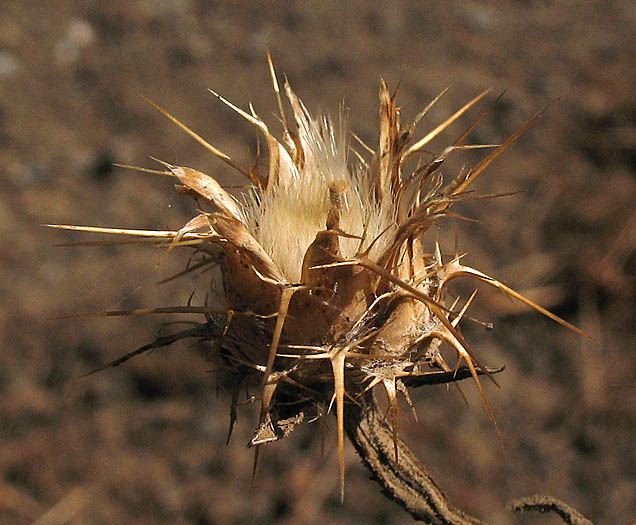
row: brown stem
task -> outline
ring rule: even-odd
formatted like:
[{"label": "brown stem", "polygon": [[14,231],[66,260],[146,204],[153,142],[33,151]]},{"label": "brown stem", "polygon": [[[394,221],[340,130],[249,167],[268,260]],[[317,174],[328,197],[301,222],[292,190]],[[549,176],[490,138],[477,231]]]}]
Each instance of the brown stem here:
[{"label": "brown stem", "polygon": [[593,523],[582,515],[575,509],[563,502],[553,497],[542,495],[535,495],[530,497],[518,498],[508,503],[508,508],[515,512],[534,511],[544,513],[549,512],[553,512],[560,516],[563,521],[569,525],[593,525]]},{"label": "brown stem", "polygon": [[417,520],[436,525],[473,525],[484,523],[452,506],[443,492],[436,484],[424,466],[410,450],[403,441],[398,438],[397,448],[399,461],[396,461],[392,429],[379,411],[372,393],[369,393],[360,400],[360,405],[348,404],[345,411],[345,426],[347,434],[363,461],[383,488],[385,495],[402,506]]},{"label": "brown stem", "polygon": [[[377,407],[373,393],[369,392],[361,398],[359,404],[348,403],[345,412],[345,429],[351,441],[364,462],[383,489],[385,495],[405,508],[415,519],[434,525],[472,525],[485,523],[452,506],[443,492],[436,484],[424,466],[410,450],[403,441],[398,438],[397,444],[399,461],[396,460],[393,433],[391,428]],[[520,498],[509,503],[507,508],[515,512],[534,511],[543,512],[552,512],[560,516],[565,523],[572,525],[594,525],[590,521],[573,508],[559,500],[548,496],[537,495],[525,498]],[[425,378],[427,383],[443,381],[446,377]],[[461,379],[467,374],[461,369],[451,380]]]}]

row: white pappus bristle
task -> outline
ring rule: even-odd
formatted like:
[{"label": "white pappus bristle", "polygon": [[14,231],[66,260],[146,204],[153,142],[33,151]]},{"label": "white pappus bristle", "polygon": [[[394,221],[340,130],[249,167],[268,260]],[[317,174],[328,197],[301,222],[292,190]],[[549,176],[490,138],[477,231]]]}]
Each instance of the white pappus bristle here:
[{"label": "white pappus bristle", "polygon": [[395,204],[387,198],[381,206],[373,196],[373,182],[366,169],[359,161],[352,162],[348,157],[347,122],[341,110],[337,126],[328,117],[312,118],[303,106],[302,118],[297,118],[299,138],[303,148],[304,160],[302,167],[288,166],[289,177],[281,178],[267,191],[250,193],[244,209],[246,224],[251,233],[270,256],[290,282],[300,282],[303,258],[310,244],[315,240],[317,232],[325,229],[328,212],[331,205],[329,195],[330,188],[337,187],[343,189],[344,198],[340,216],[340,229],[348,236],[341,237],[340,244],[343,258],[353,257],[360,248],[364,249],[379,236],[369,255],[373,260],[392,239],[395,228]]}]

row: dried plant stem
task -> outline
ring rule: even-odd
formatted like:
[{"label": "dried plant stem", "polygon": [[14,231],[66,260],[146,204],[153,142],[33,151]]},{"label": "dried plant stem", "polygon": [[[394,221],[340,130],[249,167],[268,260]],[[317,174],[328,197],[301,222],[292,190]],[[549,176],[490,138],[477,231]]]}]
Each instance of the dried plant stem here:
[{"label": "dried plant stem", "polygon": [[440,525],[474,525],[484,523],[452,506],[444,493],[436,484],[422,463],[400,438],[396,438],[399,455],[399,462],[394,455],[394,433],[376,406],[373,393],[369,392],[360,402],[358,406],[352,404],[347,406],[345,421],[345,426],[348,436],[366,465],[383,488],[385,495],[402,506],[417,520]]},{"label": "dried plant stem", "polygon": [[593,523],[582,515],[576,510],[565,503],[551,496],[539,495],[535,495],[527,497],[515,499],[508,503],[508,508],[513,511],[519,513],[527,511],[534,511],[544,513],[549,512],[553,512],[561,517],[564,522],[570,525],[593,525]]},{"label": "dried plant stem", "polygon": [[[400,438],[396,442],[394,432],[377,406],[373,392],[370,391],[355,404],[349,404],[345,413],[345,429],[350,440],[375,479],[382,486],[384,494],[390,499],[399,504],[417,520],[436,525],[473,525],[486,523],[454,507],[429,473],[424,465]],[[576,509],[553,497],[541,495],[515,499],[508,504],[508,509],[518,513],[529,511],[545,513],[554,512],[568,525],[594,525],[591,521],[580,514]],[[464,367],[457,379],[469,376],[469,372]],[[399,453],[399,462],[394,452],[395,445]]]}]

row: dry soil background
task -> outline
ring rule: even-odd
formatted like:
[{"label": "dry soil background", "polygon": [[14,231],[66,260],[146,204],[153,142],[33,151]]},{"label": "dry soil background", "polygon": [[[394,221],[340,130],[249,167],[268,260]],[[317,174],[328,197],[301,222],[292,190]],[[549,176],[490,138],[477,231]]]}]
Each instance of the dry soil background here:
[{"label": "dry soil background", "polygon": [[[636,384],[635,317],[636,7],[632,1],[416,2],[260,2],[176,0],[119,2],[3,1],[0,14],[0,523],[85,523],[410,523],[408,515],[381,496],[349,446],[346,501],[338,502],[334,423],[329,421],[323,458],[317,425],[264,450],[255,489],[250,488],[251,455],[245,448],[256,414],[246,406],[230,446],[225,446],[228,396],[216,393],[211,367],[194,349],[182,346],[141,357],[123,367],[80,380],[76,377],[156,337],[167,319],[149,318],[51,321],[63,314],[186,303],[193,290],[205,287],[206,279],[185,278],[159,287],[154,283],[185,266],[185,258],[137,246],[61,248],[53,244],[88,239],[40,227],[51,222],[151,228],[178,227],[195,212],[191,203],[174,195],[169,179],[114,169],[113,162],[154,166],[148,155],[207,171],[228,185],[238,184],[225,167],[156,112],[139,94],[148,95],[245,165],[253,160],[256,133],[205,91],[209,86],[245,108],[250,100],[265,118],[275,110],[265,59],[266,46],[310,109],[335,112],[344,97],[353,129],[370,144],[376,142],[377,96],[380,75],[393,87],[401,78],[400,96],[406,121],[447,85],[452,88],[421,125],[422,133],[483,89],[507,90],[502,100],[471,138],[473,142],[497,143],[554,98],[544,117],[490,169],[479,185],[480,192],[524,191],[509,198],[473,203],[460,211],[482,221],[447,223],[448,231],[457,231],[468,262],[533,297],[601,340],[595,345],[483,288],[472,314],[496,323],[492,332],[466,327],[478,355],[491,365],[506,364],[500,388],[486,387],[506,443],[503,452],[472,387],[467,385],[470,407],[440,386],[418,394],[419,425],[404,411],[401,431],[457,505],[493,523],[559,523],[555,518],[511,516],[503,507],[508,498],[540,492],[563,498],[599,524],[621,524],[636,519],[636,388],[621,385]],[[451,173],[471,158],[461,155],[445,171]],[[452,140],[462,129],[456,125],[444,140]]]}]

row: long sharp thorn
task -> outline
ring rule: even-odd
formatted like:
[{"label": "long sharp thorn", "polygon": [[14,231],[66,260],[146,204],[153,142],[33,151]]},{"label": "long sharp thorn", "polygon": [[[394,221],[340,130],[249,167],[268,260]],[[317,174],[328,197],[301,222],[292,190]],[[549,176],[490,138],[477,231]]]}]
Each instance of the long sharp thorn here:
[{"label": "long sharp thorn", "polygon": [[[172,231],[159,231],[151,230],[129,229],[74,225],[52,224],[45,224],[44,226],[49,228],[96,233],[102,233],[118,235],[123,235],[158,238],[172,238],[176,236],[178,232]],[[186,234],[184,238],[197,238],[201,236],[194,236]]]},{"label": "long sharp thorn", "polygon": [[346,352],[339,352],[332,357],[331,361],[334,379],[334,385],[336,402],[337,422],[338,450],[339,476],[340,495],[341,501],[344,501],[345,475],[344,448],[344,392],[345,388],[344,383],[344,371]]},{"label": "long sharp thorn", "polygon": [[137,166],[117,163],[113,163],[112,166],[120,168],[133,170],[136,171],[148,173],[161,175],[165,176],[174,177],[174,175],[172,172],[161,170],[156,170]]},{"label": "long sharp thorn", "polygon": [[287,119],[283,104],[278,81],[272,58],[269,49],[266,50],[267,58],[270,71],[270,75],[272,79],[273,88],[277,99],[277,102],[281,119],[284,129],[285,134],[289,134],[289,128]]},{"label": "long sharp thorn", "polygon": [[476,165],[469,173],[463,181],[455,188],[453,190],[451,194],[456,195],[460,193],[466,188],[500,155],[535,123],[543,114],[547,108],[547,106],[538,112],[530,119],[511,135],[498,147],[493,150]]},{"label": "long sharp thorn", "polygon": [[235,423],[237,419],[237,411],[238,397],[240,390],[240,382],[234,389],[232,393],[232,398],[230,410],[230,416],[228,428],[228,432],[226,442],[226,446],[229,445]]},{"label": "long sharp thorn", "polygon": [[250,483],[250,488],[254,488],[258,464],[260,448],[260,444],[254,446],[254,456],[252,470],[252,475]]},{"label": "long sharp thorn", "polygon": [[498,95],[492,103],[487,107],[483,110],[477,118],[459,138],[455,141],[454,146],[458,146],[462,144],[473,130],[475,129],[482,120],[496,105],[501,99],[505,93],[504,91],[499,95]]},{"label": "long sharp thorn", "polygon": [[485,90],[466,104],[450,117],[431,131],[416,143],[411,146],[404,154],[404,158],[406,158],[419,150],[449,126],[463,114],[485,96],[490,90]]},{"label": "long sharp thorn", "polygon": [[429,111],[439,100],[451,87],[446,87],[422,110],[418,113],[413,122],[413,126],[416,126],[419,122]]},{"label": "long sharp thorn", "polygon": [[142,95],[144,99],[175,124],[202,145],[215,156],[251,180],[252,178],[248,172],[237,164],[226,154],[219,150],[167,111],[150,99]]},{"label": "long sharp thorn", "polygon": [[501,447],[504,447],[503,437],[500,432],[493,412],[489,404],[486,396],[483,390],[482,386],[475,368],[473,363],[471,359],[467,359],[466,361],[471,373],[472,377],[476,384],[481,398],[489,418],[493,425]]},{"label": "long sharp thorn", "polygon": [[184,330],[168,336],[163,336],[158,338],[154,341],[135,350],[126,354],[125,355],[87,373],[79,377],[82,378],[89,376],[107,369],[116,367],[141,354],[161,347],[167,346],[183,338],[200,337],[205,334],[206,325]]},{"label": "long sharp thorn", "polygon": [[393,439],[395,459],[397,463],[399,461],[398,452],[398,435],[397,408],[398,410],[397,401],[397,395],[396,391],[395,378],[383,380],[383,382],[387,395],[389,406]]},{"label": "long sharp thorn", "polygon": [[596,342],[599,342],[587,333],[544,308],[497,280],[479,271],[469,267],[461,266],[460,269],[453,273],[453,278],[462,275],[474,277],[498,289],[523,303],[561,325],[576,333]]},{"label": "long sharp thorn", "polygon": [[263,378],[263,387],[269,381],[273,368],[278,346],[291,299],[296,289],[294,288],[284,288],[281,293],[279,308],[276,322],[265,372]]},{"label": "long sharp thorn", "polygon": [[136,315],[164,314],[185,313],[199,314],[212,313],[220,313],[205,307],[187,306],[175,306],[173,307],[163,307],[143,309],[109,311],[89,313],[85,313],[65,315],[53,318],[53,320],[79,319],[84,318],[110,317]]}]

